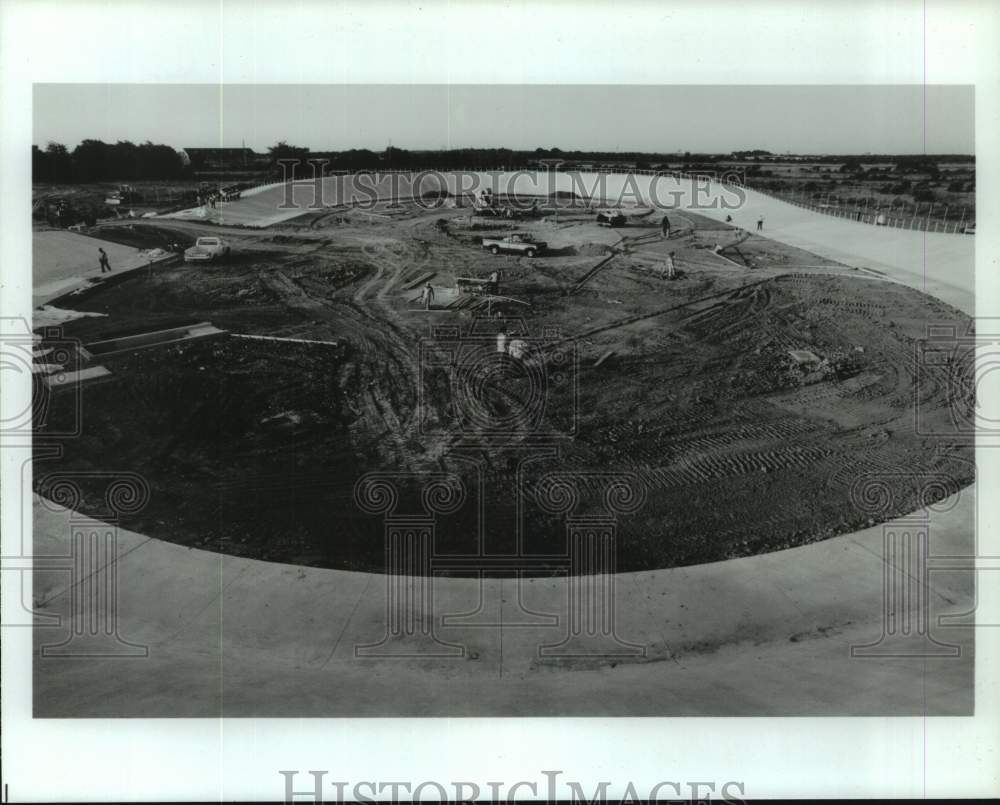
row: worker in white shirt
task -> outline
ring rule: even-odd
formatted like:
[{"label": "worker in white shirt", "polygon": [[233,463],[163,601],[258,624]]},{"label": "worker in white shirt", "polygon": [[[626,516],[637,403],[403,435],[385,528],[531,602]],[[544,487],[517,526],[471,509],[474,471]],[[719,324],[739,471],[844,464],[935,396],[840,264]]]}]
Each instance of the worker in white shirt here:
[{"label": "worker in white shirt", "polygon": [[497,334],[496,341],[496,349],[497,353],[505,353],[508,336],[506,330],[502,330]]}]

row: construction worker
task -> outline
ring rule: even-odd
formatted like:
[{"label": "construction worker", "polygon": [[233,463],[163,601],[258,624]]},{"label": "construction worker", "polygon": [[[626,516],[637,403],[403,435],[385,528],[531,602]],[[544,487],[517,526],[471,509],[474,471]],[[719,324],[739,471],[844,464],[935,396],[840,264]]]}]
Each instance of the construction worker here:
[{"label": "construction worker", "polygon": [[429,310],[434,298],[434,289],[428,281],[423,290],[422,299],[425,309]]},{"label": "construction worker", "polygon": [[763,230],[764,218],[763,216],[760,216],[757,221],[757,231],[761,231]]},{"label": "construction worker", "polygon": [[670,223],[668,218],[665,214],[661,223],[661,233],[663,238],[670,238]]},{"label": "construction worker", "polygon": [[672,280],[676,279],[676,271],[674,259],[675,252],[671,251],[666,258],[666,278]]},{"label": "construction worker", "polygon": [[499,270],[493,270],[489,276],[489,281],[492,287],[492,293],[499,293]]},{"label": "construction worker", "polygon": [[506,329],[501,329],[498,333],[496,339],[496,351],[501,354],[506,353],[506,347],[508,336]]},{"label": "construction worker", "polygon": [[99,264],[101,268],[101,273],[111,272],[112,270],[109,263],[108,257],[104,249],[99,247],[98,252],[99,250],[100,255],[99,260]]}]

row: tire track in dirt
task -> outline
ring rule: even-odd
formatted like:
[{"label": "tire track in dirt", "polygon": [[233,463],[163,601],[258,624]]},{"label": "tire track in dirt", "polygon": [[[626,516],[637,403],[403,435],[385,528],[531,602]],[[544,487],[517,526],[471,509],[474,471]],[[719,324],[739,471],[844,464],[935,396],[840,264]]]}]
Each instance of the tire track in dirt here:
[{"label": "tire track in dirt", "polygon": [[360,302],[364,300],[369,290],[377,284],[382,278],[384,272],[384,268],[381,264],[376,264],[376,269],[374,274],[359,287],[352,297],[355,302]]},{"label": "tire track in dirt", "polygon": [[741,291],[772,281],[771,277],[739,286],[673,305],[650,312],[645,312],[622,318],[607,324],[601,325],[560,340],[554,344],[550,348],[563,344],[569,341],[578,340],[619,328],[626,327],[635,323],[664,315],[668,313],[725,297],[732,296]]},{"label": "tire track in dirt", "polygon": [[[370,321],[372,328],[378,328],[381,336],[403,357],[396,362],[397,377],[407,377],[414,396],[414,404],[410,411],[401,413],[388,403],[381,406],[388,412],[384,418],[389,430],[389,435],[403,454],[413,457],[413,443],[420,443],[423,455],[418,463],[422,466],[437,462],[462,436],[456,435],[439,439],[421,431],[421,405],[427,405],[421,383],[418,351],[401,317],[389,298],[390,292],[416,267],[417,274],[427,266],[430,253],[427,242],[414,237],[411,241],[381,240],[364,244],[361,251],[369,261],[376,266],[376,274],[355,293],[351,307]],[[379,350],[379,340],[366,337],[363,342],[371,350]],[[412,228],[425,222],[418,219]]]},{"label": "tire track in dirt", "polygon": [[[395,459],[403,462],[415,470],[419,464],[408,445],[417,426],[418,377],[411,347],[395,326],[365,310],[363,306],[365,294],[385,272],[379,265],[375,277],[365,282],[349,303],[317,298],[280,270],[262,272],[262,280],[292,306],[328,321],[343,333],[359,356],[357,361],[349,360],[341,380],[341,388],[352,388],[355,397],[361,391],[363,409],[384,426],[383,434],[393,442]],[[407,405],[406,398],[410,398],[414,405]]]},{"label": "tire track in dirt", "polygon": [[603,258],[594,266],[590,269],[574,284],[569,292],[570,295],[575,295],[613,260],[617,257],[629,254],[633,248],[639,247],[662,239],[658,233],[653,232],[634,236],[621,235],[617,244],[610,246],[612,253]]}]

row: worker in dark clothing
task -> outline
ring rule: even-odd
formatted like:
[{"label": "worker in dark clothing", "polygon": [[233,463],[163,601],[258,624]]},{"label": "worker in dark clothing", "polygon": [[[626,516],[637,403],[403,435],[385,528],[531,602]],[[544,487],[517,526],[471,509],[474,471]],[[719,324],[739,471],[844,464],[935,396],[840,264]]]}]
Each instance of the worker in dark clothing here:
[{"label": "worker in dark clothing", "polygon": [[670,223],[668,218],[665,214],[661,223],[661,229],[662,237],[669,238],[670,234]]},{"label": "worker in dark clothing", "polygon": [[99,248],[98,250],[100,254],[99,261],[101,269],[101,273],[111,272],[112,270],[109,263],[108,257],[106,253],[103,248]]},{"label": "worker in dark clothing", "polygon": [[757,223],[757,231],[762,231],[763,229],[764,220],[763,216],[762,216],[758,218]]}]

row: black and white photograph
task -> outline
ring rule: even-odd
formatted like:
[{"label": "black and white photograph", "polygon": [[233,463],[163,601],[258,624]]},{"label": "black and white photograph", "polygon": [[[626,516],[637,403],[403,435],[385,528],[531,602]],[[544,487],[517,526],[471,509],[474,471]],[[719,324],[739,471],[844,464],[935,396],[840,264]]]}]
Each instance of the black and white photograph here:
[{"label": "black and white photograph", "polygon": [[[619,87],[613,100],[602,87],[462,86],[142,86],[36,85],[33,169],[33,364],[39,391],[32,472],[35,553],[74,557],[85,577],[37,565],[33,595],[42,615],[60,614],[63,631],[37,623],[34,708],[38,716],[541,715],[963,715],[973,712],[973,579],[958,558],[974,556],[974,314],[975,165],[971,87]],[[735,136],[698,136],[740,108],[757,141],[798,147],[721,151]],[[294,122],[300,109],[356,110],[366,99],[376,111],[340,123],[354,148],[331,152],[323,114]],[[677,109],[706,153],[652,150]],[[646,114],[653,124],[622,150],[619,120]],[[826,153],[859,127],[868,129],[857,153]],[[204,110],[164,144],[178,107]],[[447,136],[470,147],[415,150]],[[237,145],[210,148],[220,123]]]},{"label": "black and white photograph", "polygon": [[[172,730],[295,719],[291,730],[392,728],[471,731],[514,718],[527,735],[550,724],[662,724],[664,740],[684,743],[685,724],[839,723],[911,724],[925,760],[901,773],[905,795],[941,795],[931,730],[995,718],[995,696],[986,694],[996,571],[987,456],[996,445],[991,372],[1000,326],[977,259],[996,269],[980,233],[998,205],[976,189],[997,107],[975,78],[930,80],[926,54],[909,79],[847,79],[745,78],[734,68],[675,79],[645,53],[646,75],[602,80],[549,65],[547,79],[468,80],[444,36],[445,78],[407,74],[406,60],[363,81],[354,72],[182,79],[130,66],[28,82],[16,158],[23,191],[1,196],[28,262],[4,262],[3,377],[26,393],[4,408],[4,634],[24,649],[22,715],[41,729]],[[754,786],[734,771],[699,788],[677,768],[658,795],[613,754],[602,777],[567,777],[570,795],[598,801],[632,786],[631,796],[739,802],[774,790],[797,796],[816,789]],[[258,796],[289,801],[384,798],[386,791],[337,765],[331,748],[325,768],[294,757],[254,773],[271,782]],[[539,754],[521,794],[430,776],[412,778],[392,801],[556,796],[554,763]],[[897,4],[915,48],[950,21],[942,3]],[[224,52],[250,58],[262,42],[254,15],[254,36],[207,48],[209,74]],[[956,21],[981,10],[982,34],[995,44],[997,14],[956,3]],[[996,792],[996,770],[970,774],[968,795]],[[445,33],[473,32],[463,13],[440,6]],[[501,22],[531,25],[526,12],[496,3]],[[505,39],[496,37],[480,58],[504,60]],[[724,22],[727,3],[708,4],[701,19]],[[111,30],[94,59],[116,60]],[[826,796],[885,790],[855,782]],[[315,6],[317,20],[339,26],[333,7]],[[669,20],[638,2],[636,18]],[[4,801],[33,800],[23,782]],[[195,41],[166,50],[193,57]],[[155,798],[155,787],[118,798]],[[122,23],[131,50],[139,31]]]}]

